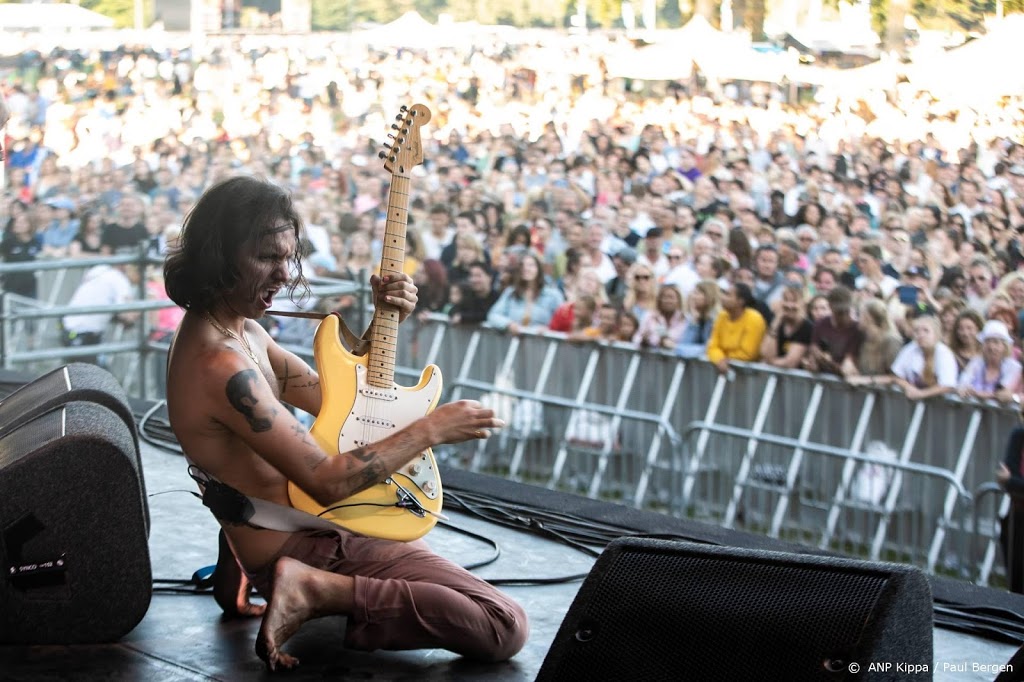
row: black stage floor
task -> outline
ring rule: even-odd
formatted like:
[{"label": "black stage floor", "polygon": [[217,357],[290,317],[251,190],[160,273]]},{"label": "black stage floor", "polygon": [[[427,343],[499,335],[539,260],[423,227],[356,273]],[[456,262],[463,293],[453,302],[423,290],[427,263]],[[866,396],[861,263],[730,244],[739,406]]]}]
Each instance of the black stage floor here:
[{"label": "black stage floor", "polygon": [[[117,644],[79,646],[0,646],[0,680],[256,680],[271,676],[254,654],[253,643],[260,623],[255,620],[224,620],[211,595],[155,593],[144,620]],[[560,624],[581,584],[577,582],[502,587],[522,604],[531,618],[531,636],[524,650],[506,664],[490,665],[471,663],[443,650],[365,653],[346,650],[342,644],[343,618],[327,618],[307,624],[285,647],[303,661],[300,669],[284,674],[292,680],[531,680],[536,677]],[[151,514],[150,548],[154,579],[185,579],[216,560],[217,526],[208,511],[188,492],[195,488],[186,474],[183,458],[143,442],[142,457]],[[441,471],[449,495],[469,492],[575,515],[635,533],[679,534],[727,545],[766,549],[782,549],[777,542],[605,503],[455,470]],[[491,538],[502,551],[496,561],[475,571],[483,577],[527,580],[588,573],[594,557],[559,542],[487,521],[460,511],[449,511],[454,526]],[[1001,664],[1009,660],[1018,646],[936,627],[934,634],[936,680],[991,680],[994,675],[971,673],[972,663]],[[426,537],[434,550],[464,565],[486,560],[495,550],[480,540],[440,526]],[[932,581],[934,594],[958,603],[1009,608],[1024,615],[1024,598],[948,581]],[[942,671],[942,663],[967,665],[967,672]],[[765,678],[787,679],[776,671]]]}]

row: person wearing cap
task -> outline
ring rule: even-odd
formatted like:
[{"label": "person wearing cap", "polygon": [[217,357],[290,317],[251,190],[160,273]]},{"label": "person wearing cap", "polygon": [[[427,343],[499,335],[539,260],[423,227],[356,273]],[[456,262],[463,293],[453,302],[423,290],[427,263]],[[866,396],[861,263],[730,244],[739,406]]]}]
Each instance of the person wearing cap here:
[{"label": "person wearing cap", "polygon": [[1005,323],[999,320],[987,320],[977,338],[981,344],[981,354],[971,359],[960,374],[957,389],[958,394],[963,398],[992,399],[1004,402],[1010,401],[1014,393],[1018,392],[1021,380],[1022,366],[1012,355],[1013,340]]}]

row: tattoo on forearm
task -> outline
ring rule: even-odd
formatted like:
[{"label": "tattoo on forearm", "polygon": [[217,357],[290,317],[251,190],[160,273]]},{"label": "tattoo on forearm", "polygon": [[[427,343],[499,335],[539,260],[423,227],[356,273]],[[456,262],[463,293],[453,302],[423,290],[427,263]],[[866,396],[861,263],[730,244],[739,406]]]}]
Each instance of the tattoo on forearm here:
[{"label": "tattoo on forearm", "polygon": [[303,426],[299,422],[292,425],[293,433],[301,439],[303,445],[309,446],[313,445],[313,444],[309,437],[308,433]]},{"label": "tattoo on forearm", "polygon": [[376,450],[361,447],[349,452],[352,456],[361,461],[367,463],[376,459],[377,455]]},{"label": "tattoo on forearm", "polygon": [[304,461],[310,471],[314,471],[328,458],[322,453],[311,452],[304,455]]},{"label": "tattoo on forearm", "polygon": [[386,474],[383,464],[374,456],[361,471],[357,474],[355,479],[356,485],[353,494],[360,492],[376,484],[382,480]]},{"label": "tattoo on forearm", "polygon": [[255,396],[254,386],[258,379],[257,370],[249,369],[238,372],[227,381],[226,392],[229,401],[236,410],[243,415],[254,432],[263,432],[271,429],[273,419],[277,413],[277,408],[274,403],[264,407]]},{"label": "tattoo on forearm", "polygon": [[279,384],[279,392],[283,396],[287,388],[298,389],[312,388],[318,386],[319,381],[308,368],[304,374],[290,374],[287,360],[285,360],[282,374],[277,377]]}]

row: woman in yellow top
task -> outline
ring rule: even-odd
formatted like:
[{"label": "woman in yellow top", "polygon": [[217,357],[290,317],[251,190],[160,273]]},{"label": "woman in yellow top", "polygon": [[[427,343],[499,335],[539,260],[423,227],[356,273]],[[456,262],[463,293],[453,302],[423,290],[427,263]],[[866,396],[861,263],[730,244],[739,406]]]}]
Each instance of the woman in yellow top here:
[{"label": "woman in yellow top", "polygon": [[707,346],[707,357],[722,374],[728,371],[730,360],[754,362],[760,359],[760,347],[767,326],[762,315],[753,308],[754,298],[750,287],[742,283],[733,283],[723,287],[721,302],[722,309],[715,322]]}]

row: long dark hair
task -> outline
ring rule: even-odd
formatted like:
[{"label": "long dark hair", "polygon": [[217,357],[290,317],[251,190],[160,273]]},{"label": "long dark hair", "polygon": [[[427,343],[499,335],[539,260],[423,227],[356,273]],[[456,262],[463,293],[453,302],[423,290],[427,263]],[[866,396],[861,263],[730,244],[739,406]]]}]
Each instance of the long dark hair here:
[{"label": "long dark hair", "polygon": [[[207,311],[218,298],[235,287],[240,280],[239,263],[241,256],[258,248],[261,237],[283,220],[292,225],[297,241],[301,244],[302,224],[288,192],[265,180],[241,175],[218,183],[205,191],[187,216],[177,246],[169,253],[164,265],[165,286],[170,298],[182,308],[200,311]],[[299,287],[308,294],[308,286],[302,274],[300,254],[297,249],[293,261],[296,276],[288,287],[291,294]]]}]

